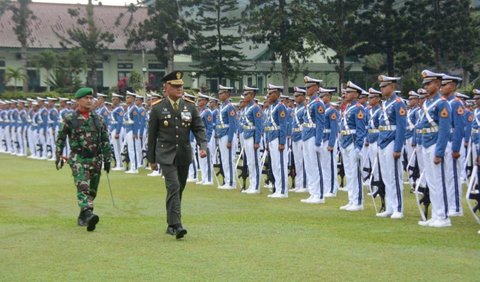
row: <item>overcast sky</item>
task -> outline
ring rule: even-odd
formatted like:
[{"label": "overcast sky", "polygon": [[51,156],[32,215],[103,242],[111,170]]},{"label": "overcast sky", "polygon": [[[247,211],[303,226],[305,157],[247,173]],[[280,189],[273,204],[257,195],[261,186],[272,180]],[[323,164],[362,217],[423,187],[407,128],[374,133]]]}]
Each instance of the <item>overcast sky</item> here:
[{"label": "overcast sky", "polygon": [[[87,4],[89,0],[33,0],[33,2],[39,2],[56,3],[78,4],[77,3],[83,4]],[[102,4],[105,5],[110,5],[123,6],[126,4],[135,3],[138,1],[134,0],[101,0]],[[94,1],[94,5],[98,3],[98,1]]]}]

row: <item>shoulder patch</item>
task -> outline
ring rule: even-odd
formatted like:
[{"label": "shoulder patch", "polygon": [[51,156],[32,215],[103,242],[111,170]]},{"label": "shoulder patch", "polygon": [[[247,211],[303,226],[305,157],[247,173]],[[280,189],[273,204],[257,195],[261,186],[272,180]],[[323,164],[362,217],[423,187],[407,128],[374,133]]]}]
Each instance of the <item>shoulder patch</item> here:
[{"label": "shoulder patch", "polygon": [[318,109],[318,113],[323,114],[324,113],[324,109],[323,106],[319,106]]},{"label": "shoulder patch", "polygon": [[448,109],[445,107],[440,113],[440,117],[445,118],[447,118],[449,116]]},{"label": "shoulder patch", "polygon": [[283,111],[280,111],[280,117],[284,118],[286,115],[285,111],[281,110]]},{"label": "shoulder patch", "polygon": [[183,98],[184,101],[195,104],[195,101],[191,100],[187,98]]},{"label": "shoulder patch", "polygon": [[159,104],[162,100],[163,99],[158,99],[160,100],[157,100],[151,103],[151,107],[152,106]]},{"label": "shoulder patch", "polygon": [[336,120],[337,118],[337,116],[335,112],[329,117],[333,120]]},{"label": "shoulder patch", "polygon": [[207,117],[207,121],[212,121],[212,115],[208,115]]},{"label": "shoulder patch", "polygon": [[473,115],[469,115],[468,120],[470,122],[474,121],[473,120]]},{"label": "shoulder patch", "polygon": [[406,115],[406,111],[405,111],[404,107],[400,107],[399,112],[400,116],[405,116]]},{"label": "shoulder patch", "polygon": [[232,109],[229,114],[229,115],[233,117],[234,115],[235,117],[235,111]]},{"label": "shoulder patch", "polygon": [[124,114],[123,110],[122,112],[121,110],[119,113],[119,116],[123,116]]},{"label": "shoulder patch", "polygon": [[103,113],[104,116],[108,116],[108,112],[104,111],[104,115]]},{"label": "shoulder patch", "polygon": [[133,115],[135,116],[138,115],[138,111],[133,111]]},{"label": "shoulder patch", "polygon": [[461,107],[458,107],[457,112],[458,115],[463,115],[464,114],[464,110],[463,107],[459,106]]},{"label": "shoulder patch", "polygon": [[141,115],[144,116],[145,116],[145,111],[142,111]]},{"label": "shoulder patch", "polygon": [[259,111],[257,111],[256,116],[258,118],[262,117],[261,116],[261,112]]},{"label": "shoulder patch", "polygon": [[358,119],[363,119],[364,118],[364,114],[363,111],[358,111],[357,116]]}]

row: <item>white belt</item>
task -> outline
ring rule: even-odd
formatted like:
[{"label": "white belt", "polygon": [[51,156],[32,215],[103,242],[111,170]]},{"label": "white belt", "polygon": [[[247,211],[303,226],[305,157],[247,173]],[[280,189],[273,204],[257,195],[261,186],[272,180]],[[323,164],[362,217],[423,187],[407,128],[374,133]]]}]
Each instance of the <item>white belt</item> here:
[{"label": "white belt", "polygon": [[229,126],[229,124],[220,124],[222,125],[217,125],[216,128],[218,129],[222,129],[230,127]]},{"label": "white belt", "polygon": [[421,134],[429,133],[433,133],[438,132],[439,129],[438,126],[436,126],[429,128],[425,128],[417,130],[417,133],[423,133]]},{"label": "white belt", "polygon": [[324,129],[323,133],[325,134],[326,133],[330,133],[331,131],[331,129]]},{"label": "white belt", "polygon": [[303,130],[300,128],[294,128],[293,127],[292,132],[300,132]]},{"label": "white belt", "polygon": [[472,129],[471,133],[472,132],[474,134],[480,133],[480,129]]},{"label": "white belt", "polygon": [[303,126],[305,128],[316,128],[316,124],[312,123],[304,123]]},{"label": "white belt", "polygon": [[124,123],[124,124],[129,125],[131,125],[135,123],[132,121],[127,121],[125,122]]},{"label": "white belt", "polygon": [[241,127],[245,130],[254,130],[255,128],[255,126],[247,126],[245,125]]},{"label": "white belt", "polygon": [[379,126],[379,131],[392,131],[396,130],[396,126],[394,125],[390,125],[388,126]]},{"label": "white belt", "polygon": [[269,127],[265,127],[264,130],[267,131],[274,131],[279,129],[278,126],[271,126]]},{"label": "white belt", "polygon": [[381,131],[377,129],[370,129],[369,128],[368,133],[378,133]]},{"label": "white belt", "polygon": [[340,133],[342,136],[351,135],[356,133],[356,130],[341,130]]}]

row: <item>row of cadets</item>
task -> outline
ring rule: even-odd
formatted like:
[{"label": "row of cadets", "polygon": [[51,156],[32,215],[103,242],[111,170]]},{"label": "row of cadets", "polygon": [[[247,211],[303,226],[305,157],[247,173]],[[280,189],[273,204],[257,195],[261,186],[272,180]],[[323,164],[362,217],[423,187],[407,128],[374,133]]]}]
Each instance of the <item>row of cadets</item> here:
[{"label": "row of cadets", "polygon": [[115,159],[116,165],[111,169],[117,171],[122,171],[126,169],[123,167],[122,156],[122,148],[123,150],[122,142],[125,138],[124,121],[124,117],[125,113],[124,108],[120,105],[122,100],[123,96],[116,93],[112,93],[112,107],[110,121],[110,141],[113,146],[113,151]]},{"label": "row of cadets", "polygon": [[422,146],[424,161],[424,176],[430,192],[430,199],[432,207],[431,218],[425,221],[419,221],[418,224],[422,226],[439,227],[444,227],[451,226],[451,222],[448,216],[448,201],[446,196],[447,186],[447,177],[445,163],[445,156],[449,139],[452,124],[451,115],[451,109],[450,105],[446,99],[440,96],[440,92],[441,81],[443,74],[433,72],[425,69],[422,73],[423,80],[422,84],[427,93],[428,97],[423,105],[423,110],[424,114],[421,120],[419,121],[422,134]]},{"label": "row of cadets", "polygon": [[249,173],[249,188],[243,191],[248,194],[256,194],[260,193],[260,180],[262,173],[262,168],[260,162],[261,161],[260,154],[260,145],[262,141],[263,131],[263,113],[260,107],[255,101],[255,97],[259,89],[254,87],[244,86],[243,95],[244,102],[245,104],[243,125],[242,126],[243,132],[242,134],[244,150]]},{"label": "row of cadets", "polygon": [[303,117],[302,130],[303,150],[304,166],[306,173],[308,190],[309,190],[310,197],[306,199],[302,199],[301,202],[315,204],[324,203],[324,186],[320,153],[322,144],[324,127],[325,125],[325,105],[319,96],[319,92],[321,80],[305,76],[304,79],[306,91],[309,101],[306,105]]},{"label": "row of cadets", "polygon": [[36,117],[35,123],[37,124],[37,147],[38,158],[43,159],[48,159],[47,150],[47,146],[46,137],[48,125],[48,117],[49,113],[45,106],[46,99],[37,97],[39,109],[38,110],[38,114]]},{"label": "row of cadets", "polygon": [[405,104],[402,99],[395,94],[396,86],[399,77],[391,77],[380,75],[378,79],[380,83],[380,87],[383,99],[382,108],[382,113],[379,119],[379,134],[378,138],[379,156],[378,160],[381,168],[381,173],[382,179],[385,185],[385,211],[377,214],[378,217],[389,217],[395,219],[403,218],[403,172],[401,160],[405,139],[407,111]]},{"label": "row of cadets", "polygon": [[138,120],[139,124],[138,141],[139,145],[137,148],[136,146],[138,159],[137,168],[145,167],[144,162],[146,158],[146,150],[147,126],[148,126],[147,119],[147,112],[144,106],[144,96],[137,94],[135,98],[135,104],[137,108],[138,112]]},{"label": "row of cadets", "polygon": [[[69,104],[71,104],[71,102],[69,98],[60,97],[59,100],[59,126],[58,128],[63,125],[63,122],[67,114],[69,114],[73,112],[73,111],[74,110],[70,109]],[[67,136],[67,140],[63,151],[63,156],[69,156],[70,152],[70,148],[69,139]]]},{"label": "row of cadets", "polygon": [[461,83],[462,79],[458,77],[446,75],[442,75],[441,90],[442,97],[448,101],[451,109],[451,132],[448,144],[446,148],[444,159],[447,183],[446,197],[448,198],[448,216],[463,216],[463,210],[461,205],[462,173],[465,161],[465,154],[461,154],[461,150],[464,144],[465,130],[465,107],[462,101],[455,94],[458,85]]},{"label": "row of cadets", "polygon": [[140,131],[140,127],[139,112],[137,107],[134,102],[135,102],[136,94],[130,91],[126,91],[126,101],[127,107],[126,112],[124,115],[123,123],[125,127],[125,138],[123,143],[122,148],[127,147],[128,155],[130,162],[130,169],[125,173],[134,174],[138,174],[138,169],[140,162],[141,156],[137,155],[137,149],[140,145],[139,135]]},{"label": "row of cadets", "polygon": [[199,158],[199,162],[201,173],[201,180],[195,183],[201,185],[213,185],[213,174],[215,173],[213,169],[213,161],[215,150],[215,140],[213,134],[214,123],[213,122],[213,114],[207,105],[211,97],[200,92],[197,97],[197,105],[200,116],[204,124],[206,130],[207,148],[207,156],[204,158]]},{"label": "row of cadets", "polygon": [[350,81],[348,81],[345,90],[345,97],[343,101],[347,104],[342,114],[340,125],[340,146],[343,159],[346,178],[347,183],[346,186],[348,193],[348,203],[339,209],[350,211],[356,211],[363,210],[363,200],[364,200],[362,188],[361,161],[362,157],[361,153],[366,135],[367,122],[365,109],[358,101],[358,97],[364,90]]},{"label": "row of cadets", "polygon": [[307,180],[306,173],[304,167],[303,149],[304,146],[302,138],[302,129],[303,119],[305,112],[305,100],[306,90],[298,87],[294,87],[294,97],[296,106],[293,110],[293,116],[291,129],[292,131],[291,135],[292,147],[295,169],[296,175],[294,185],[295,189],[292,191],[299,193],[307,192],[308,190]]},{"label": "row of cadets", "polygon": [[236,189],[236,166],[237,136],[237,115],[236,110],[230,101],[230,98],[232,87],[226,87],[220,84],[218,93],[219,98],[222,103],[219,108],[216,118],[216,124],[215,131],[218,138],[218,144],[224,176],[224,184],[217,187],[220,189]]},{"label": "row of cadets", "polygon": [[47,151],[50,155],[50,159],[48,160],[55,161],[55,143],[59,128],[59,115],[58,111],[55,106],[57,98],[46,97],[48,114],[47,123],[46,137]]},{"label": "row of cadets", "polygon": [[287,139],[287,110],[284,104],[279,102],[280,95],[283,90],[283,86],[277,86],[270,83],[267,88],[267,98],[269,102],[269,106],[265,120],[265,135],[271,160],[271,165],[273,176],[275,181],[274,186],[274,192],[267,196],[271,198],[288,198],[288,162],[287,153],[288,149],[286,145]]}]

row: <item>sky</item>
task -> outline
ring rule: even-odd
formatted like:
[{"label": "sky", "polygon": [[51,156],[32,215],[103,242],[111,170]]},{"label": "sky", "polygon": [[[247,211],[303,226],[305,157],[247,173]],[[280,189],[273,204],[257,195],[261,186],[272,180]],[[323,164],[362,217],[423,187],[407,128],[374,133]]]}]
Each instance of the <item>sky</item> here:
[{"label": "sky", "polygon": [[[89,0],[34,0],[31,2],[37,2],[56,3],[76,4],[78,3],[83,4],[87,4]],[[135,3],[138,1],[134,0],[101,0],[102,4],[105,5],[111,5],[122,6],[127,5],[131,3]],[[94,0],[94,4],[95,4],[99,2]]]}]

